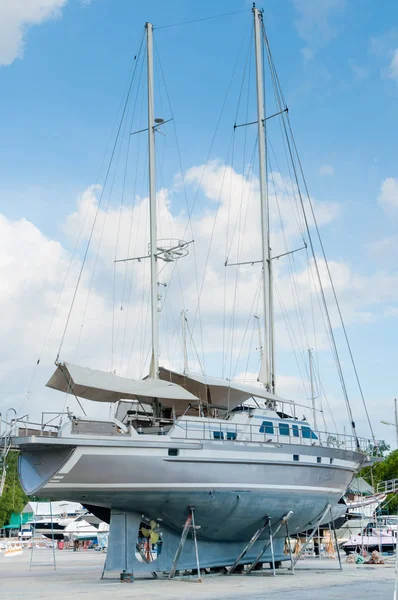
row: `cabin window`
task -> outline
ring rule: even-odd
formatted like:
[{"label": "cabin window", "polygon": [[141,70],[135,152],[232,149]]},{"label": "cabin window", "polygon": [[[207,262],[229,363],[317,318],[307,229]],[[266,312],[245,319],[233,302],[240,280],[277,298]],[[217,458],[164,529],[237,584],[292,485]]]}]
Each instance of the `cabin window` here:
[{"label": "cabin window", "polygon": [[329,460],[330,464],[333,464],[333,458],[330,458]]},{"label": "cabin window", "polygon": [[322,458],[321,457],[317,457],[317,462],[318,464],[322,463]]},{"label": "cabin window", "polygon": [[302,432],[302,436],[304,439],[308,439],[317,440],[318,438],[314,432],[309,428],[311,427],[302,426],[301,430]]},{"label": "cabin window", "polygon": [[236,432],[227,432],[227,440],[236,440],[237,435]]},{"label": "cabin window", "polygon": [[267,421],[263,421],[261,426],[260,429],[260,433],[274,434],[274,426],[272,422]]},{"label": "cabin window", "polygon": [[299,460],[299,455],[295,454],[293,456],[293,461],[298,462]]},{"label": "cabin window", "polygon": [[169,448],[168,451],[168,455],[171,456],[178,456],[179,452],[179,449],[175,448]]},{"label": "cabin window", "polygon": [[223,440],[224,438],[224,433],[221,431],[214,431],[213,434],[213,438],[219,440]]},{"label": "cabin window", "polygon": [[289,425],[286,423],[279,423],[279,431],[280,435],[287,436],[289,436]]},{"label": "cabin window", "polygon": [[294,437],[299,437],[300,433],[299,435],[299,429],[298,425],[294,425],[293,423],[292,428],[292,432]]}]

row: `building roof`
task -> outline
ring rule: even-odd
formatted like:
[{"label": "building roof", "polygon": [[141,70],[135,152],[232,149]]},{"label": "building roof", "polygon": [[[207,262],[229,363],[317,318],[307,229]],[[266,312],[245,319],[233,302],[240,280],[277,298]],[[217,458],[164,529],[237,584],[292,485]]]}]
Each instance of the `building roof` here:
[{"label": "building roof", "polygon": [[80,503],[64,501],[47,502],[33,501],[32,500],[27,503],[22,512],[32,514],[36,517],[41,516],[61,516],[65,514],[69,515],[73,515],[84,511],[84,507]]},{"label": "building roof", "polygon": [[19,529],[21,525],[25,524],[30,520],[33,515],[34,514],[30,512],[21,513],[17,513],[13,512],[10,517],[9,524],[2,527],[2,529]]}]

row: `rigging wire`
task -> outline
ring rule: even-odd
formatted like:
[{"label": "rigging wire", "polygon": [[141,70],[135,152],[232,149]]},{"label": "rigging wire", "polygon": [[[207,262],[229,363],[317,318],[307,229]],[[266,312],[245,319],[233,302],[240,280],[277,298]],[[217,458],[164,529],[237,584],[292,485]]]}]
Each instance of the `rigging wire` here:
[{"label": "rigging wire", "polygon": [[[107,183],[111,168],[124,118],[128,104],[132,87],[137,69],[137,65],[138,61],[135,61],[135,65],[128,90],[126,99],[123,108],[114,143],[112,149],[110,160],[107,168],[104,182],[98,202],[94,220],[84,254],[80,271],[78,277],[71,304],[67,317],[63,333],[55,362],[57,363],[61,352],[71,316],[85,265],[98,216],[104,193],[105,188]],[[143,34],[138,52],[136,57],[140,55],[142,49],[144,38],[144,34]]]},{"label": "rigging wire", "polygon": [[[224,266],[224,283],[223,306],[222,344],[222,378],[224,378],[227,357],[226,354],[226,326],[227,288],[227,268]],[[249,70],[248,79],[250,79],[251,57],[251,53],[253,33],[253,26],[252,28],[247,53],[242,76],[242,80],[240,88],[235,116],[235,126],[237,121],[239,112],[248,65],[249,65]],[[229,262],[228,261],[229,236],[230,230],[231,210],[232,200],[232,173],[231,173],[229,189],[227,219],[225,250],[225,263]],[[232,169],[235,161],[235,134],[232,142],[231,163]],[[234,125],[234,134],[237,129]]]},{"label": "rigging wire", "polygon": [[[234,66],[232,72],[228,86],[216,124],[206,159],[191,206],[188,210],[188,223],[185,229],[184,238],[187,232],[188,227],[192,227],[191,219],[202,184],[204,176],[208,166],[215,141],[221,122],[222,118],[232,85],[243,48],[246,40],[246,35],[243,40]],[[203,361],[203,367],[205,363],[205,358],[203,338],[203,332],[201,316],[200,304],[203,288],[213,236],[212,236],[209,245],[206,261],[201,282],[199,289],[199,282],[197,282],[197,287],[198,299],[192,329],[193,334],[198,319],[199,322]],[[196,252],[194,243],[193,251],[195,259],[195,269],[196,267]],[[165,82],[165,87],[168,99],[169,97],[167,87]],[[216,219],[220,204],[219,202],[216,211]],[[163,74],[161,62],[159,56],[159,63]],[[183,176],[184,192],[185,190],[185,181]],[[214,226],[213,228],[213,234],[214,236]],[[179,157],[180,152],[178,148]],[[174,264],[173,272],[175,267]]]},{"label": "rigging wire", "polygon": [[[46,346],[59,305],[65,289],[72,265],[75,259],[80,242],[85,226],[90,207],[88,204],[87,206],[73,250],[63,282],[61,289],[59,293],[53,310],[51,316],[50,322],[37,360],[33,369],[32,375],[29,383],[27,392],[21,404],[18,412],[20,412],[28,399],[32,392],[32,388],[37,372],[39,366],[41,362],[44,350]],[[118,117],[116,115],[108,141],[100,166],[96,180],[98,180],[105,164],[105,160],[111,146],[111,141],[114,135],[118,121]],[[135,68],[135,62],[127,79],[127,86],[129,87],[131,79],[133,76]],[[123,103],[122,101],[116,114],[118,114],[122,111]],[[60,352],[59,350],[57,360]]]},{"label": "rigging wire", "polygon": [[[323,287],[312,239],[308,220],[304,205],[304,201],[299,186],[299,180],[295,162],[295,151],[297,157],[297,149],[295,145],[288,115],[285,111],[282,115],[282,120],[285,131],[286,138],[293,169],[299,197],[311,250],[313,257],[319,283],[325,312],[328,324],[336,361],[339,376],[353,433],[357,440],[355,424],[341,365],[337,350],[337,346],[333,331],[330,315],[327,306],[325,294]],[[271,53],[265,29],[263,24],[262,29],[271,72],[276,87],[280,95],[281,101],[283,101],[283,97]],[[305,186],[307,194],[308,200],[311,204],[307,187]],[[314,211],[312,209],[312,216],[316,223]],[[292,143],[290,142],[289,131],[292,139]],[[304,181],[303,173],[301,168],[301,175]],[[285,126],[287,121],[289,129]],[[317,228],[319,238],[320,238],[319,231]]]},{"label": "rigging wire", "polygon": [[[298,331],[301,343],[297,350],[302,354],[302,357],[304,368],[309,376],[308,367],[304,348],[309,346],[303,312],[301,303],[300,302],[300,296],[293,268],[293,263],[295,262],[294,255],[286,256],[288,267],[290,274],[290,283],[292,290],[292,296],[298,324]],[[271,168],[271,160],[268,154],[268,159],[270,166],[270,175],[273,185],[279,219],[285,247],[286,254],[289,251],[289,247],[282,217],[280,204],[274,178],[274,174]],[[268,144],[272,147],[269,139]],[[306,339],[304,344],[303,336]]]},{"label": "rigging wire", "polygon": [[[192,222],[192,216],[196,200],[199,190],[199,185],[191,206],[189,206],[188,200],[188,196],[185,179],[181,153],[177,133],[176,122],[173,110],[170,96],[160,56],[156,42],[154,39],[154,46],[165,90],[167,100],[172,120],[173,129],[180,171],[184,197],[187,213],[187,219],[188,221],[184,231],[184,239],[189,228],[191,235],[191,239],[195,239]],[[193,251],[195,280],[196,289],[198,296],[199,323],[203,360],[203,366],[204,364],[204,348],[202,322],[200,307],[199,294],[199,277],[197,263],[196,247],[194,243],[192,250]],[[178,261],[175,260],[170,278],[172,281],[175,269],[179,274],[178,265]],[[164,297],[164,301],[166,301],[169,288],[167,288]]]},{"label": "rigging wire", "polygon": [[297,158],[301,175],[303,180],[313,220],[314,220],[317,236],[320,246],[323,258],[326,266],[328,277],[338,312],[344,336],[357,383],[370,430],[373,440],[376,444],[375,436],[365,400],[356,365],[353,355],[344,320],[342,314],[335,287],[331,274],[324,247],[320,234],[318,224],[316,219],[312,201],[310,197],[306,181],[304,175],[300,158],[298,153],[289,118],[287,116],[287,121],[292,140],[293,145]]},{"label": "rigging wire", "polygon": [[[241,355],[246,339],[246,337],[250,323],[253,319],[253,315],[256,314],[259,302],[261,286],[262,278],[261,272],[258,281],[256,291],[254,295],[251,307],[249,313],[249,315],[242,338],[238,356],[235,363],[235,367],[232,374],[232,378],[234,378],[236,374],[238,367]],[[250,354],[247,355],[250,357]]]},{"label": "rigging wire", "polygon": [[[114,354],[115,349],[118,339],[121,316],[118,320],[115,336],[115,320],[116,298],[116,262],[118,253],[120,232],[125,195],[126,191],[127,173],[131,147],[131,133],[136,112],[141,80],[145,58],[143,52],[139,73],[137,89],[131,115],[128,138],[122,185],[116,245],[115,250],[113,269],[113,304],[112,327],[112,349],[111,370],[113,370]],[[131,234],[131,229],[133,221],[135,202],[135,180],[132,200],[130,224],[127,253],[127,257],[129,257]],[[121,309],[123,308],[128,266],[126,261],[125,266],[121,300]],[[141,136],[138,136],[138,147],[140,146]],[[123,350],[122,349],[120,360],[122,362]],[[137,160],[136,173],[138,169],[138,162]],[[121,371],[121,362],[118,370]]]},{"label": "rigging wire", "polygon": [[[109,214],[109,210],[111,202],[113,190],[116,178],[122,147],[123,136],[128,124],[128,114],[130,107],[126,112],[126,119],[123,119],[122,132],[121,136],[119,136],[120,142],[117,152],[116,160],[114,162],[113,173],[108,194],[108,199],[105,210],[97,248],[88,291],[85,306],[83,313],[76,349],[76,357],[77,357],[83,331],[84,324],[89,304],[96,271],[98,262],[107,219]],[[113,342],[114,306],[113,305],[112,316],[111,347]]]},{"label": "rigging wire", "polygon": [[184,25],[196,23],[224,17],[239,14],[246,13],[252,9],[245,9],[243,10],[233,11],[201,18],[184,21],[176,23],[163,25],[154,27],[155,30],[170,28],[179,26]]}]

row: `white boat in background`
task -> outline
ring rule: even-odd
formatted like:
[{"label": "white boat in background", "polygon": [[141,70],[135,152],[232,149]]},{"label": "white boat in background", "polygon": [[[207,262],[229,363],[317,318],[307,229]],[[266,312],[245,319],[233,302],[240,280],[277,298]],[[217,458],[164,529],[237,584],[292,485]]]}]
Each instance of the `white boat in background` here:
[{"label": "white boat in background", "polygon": [[337,537],[340,543],[346,542],[351,538],[360,535],[373,522],[379,522],[377,513],[387,497],[387,493],[375,493],[373,487],[361,478],[355,478],[351,484],[345,495],[345,502],[347,509],[344,522],[336,529]]},{"label": "white boat in background", "polygon": [[84,516],[80,516],[68,524],[65,528],[63,533],[65,541],[84,541],[88,540],[93,541],[98,541],[98,538],[102,539],[103,535],[109,533],[109,524],[100,521],[97,526],[95,526],[87,521]]},{"label": "white boat in background", "polygon": [[340,546],[347,554],[354,553],[361,553],[364,549],[368,554],[375,550],[381,553],[391,553],[396,550],[397,540],[396,536],[391,535],[384,530],[380,529],[369,529],[361,534],[355,535],[351,537]]}]

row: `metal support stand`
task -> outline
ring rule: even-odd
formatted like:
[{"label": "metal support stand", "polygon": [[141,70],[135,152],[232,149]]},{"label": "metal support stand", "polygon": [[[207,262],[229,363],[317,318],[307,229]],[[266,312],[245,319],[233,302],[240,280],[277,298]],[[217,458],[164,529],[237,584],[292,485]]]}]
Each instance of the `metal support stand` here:
[{"label": "metal support stand", "polygon": [[[56,569],[55,545],[54,532],[54,527],[52,511],[52,503],[50,500],[50,509],[51,531],[52,546],[53,562],[53,567],[55,571]],[[33,565],[33,554],[35,546],[36,522],[35,518],[31,540],[32,545],[31,550],[29,568],[30,572],[33,566],[51,566],[50,564],[46,565],[41,564],[39,565]],[[37,505],[38,508],[38,502]],[[37,507],[36,510],[37,512]]]},{"label": "metal support stand", "polygon": [[286,534],[289,552],[289,554],[291,565],[291,569],[293,576],[295,572],[294,569],[294,565],[292,552],[291,548],[290,537],[288,527],[288,523],[286,520]]},{"label": "metal support stand", "polygon": [[191,508],[192,520],[192,526],[193,536],[195,548],[196,562],[197,566],[198,582],[201,582],[201,576],[199,560],[198,546],[197,541],[196,530],[194,514],[194,508]]},{"label": "metal support stand", "polygon": [[273,539],[279,532],[283,526],[285,526],[293,514],[293,511],[289,511],[281,520],[278,526],[273,533],[271,527],[269,524],[270,532],[270,539],[265,545],[257,557],[252,564],[251,564],[245,574],[249,574],[256,566],[270,545],[271,547],[272,562],[273,570],[273,574],[276,575],[275,566],[274,552],[273,545]]},{"label": "metal support stand", "polygon": [[300,550],[296,556],[293,561],[293,567],[294,567],[306,548],[313,538],[315,534],[317,531],[319,525],[324,519],[327,514],[331,509],[331,505],[328,503],[325,509],[322,513],[318,520],[313,528],[312,532]]},{"label": "metal support stand", "polygon": [[53,517],[52,510],[52,503],[50,500],[50,514],[51,522],[52,540],[52,544],[53,562],[54,570],[56,570],[56,565],[55,548],[54,529]]},{"label": "metal support stand", "polygon": [[269,543],[271,550],[271,554],[272,560],[271,565],[272,563],[273,576],[276,576],[275,561],[274,551],[273,538],[273,534],[271,524],[271,519],[269,519],[269,524],[268,522],[269,530]]},{"label": "metal support stand", "polygon": [[330,523],[332,527],[333,531],[333,535],[335,543],[336,549],[337,554],[339,563],[339,570],[343,571],[342,570],[342,564],[340,552],[340,548],[339,548],[337,536],[334,522],[332,516],[332,512],[330,507],[330,515],[331,521]]},{"label": "metal support stand", "polygon": [[36,517],[33,525],[33,529],[31,539],[31,551],[30,556],[29,571],[31,571],[32,567],[33,555],[35,543],[36,525]]},{"label": "metal support stand", "polygon": [[201,576],[200,569],[198,548],[196,532],[196,528],[194,514],[194,507],[189,507],[190,512],[185,522],[181,537],[180,542],[175,555],[171,569],[169,575],[169,579],[172,579],[175,575],[177,568],[178,561],[180,557],[186,541],[190,528],[192,528],[192,532],[194,541],[195,549],[196,561],[198,577],[198,582],[201,582]]},{"label": "metal support stand", "polygon": [[267,527],[270,520],[269,516],[265,516],[263,525],[256,531],[248,543],[232,565],[227,571],[226,575],[230,575],[236,568],[242,559],[245,555],[251,548]]}]

